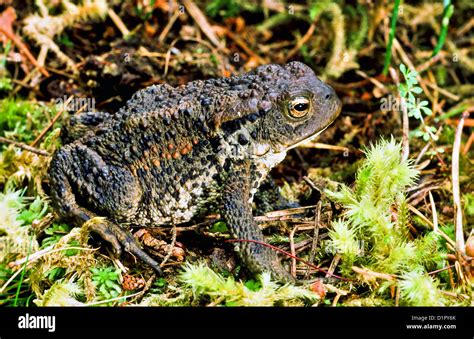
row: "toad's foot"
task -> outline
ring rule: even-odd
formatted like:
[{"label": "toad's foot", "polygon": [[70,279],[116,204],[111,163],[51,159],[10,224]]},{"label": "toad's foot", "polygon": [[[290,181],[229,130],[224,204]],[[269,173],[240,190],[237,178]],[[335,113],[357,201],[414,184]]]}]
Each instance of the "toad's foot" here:
[{"label": "toad's foot", "polygon": [[101,217],[96,217],[88,220],[83,226],[100,235],[105,240],[111,244],[116,255],[120,256],[122,252],[122,247],[126,251],[135,255],[144,262],[153,268],[158,274],[162,275],[162,271],[159,264],[140,248],[138,243],[130,233],[124,230],[119,226]]}]

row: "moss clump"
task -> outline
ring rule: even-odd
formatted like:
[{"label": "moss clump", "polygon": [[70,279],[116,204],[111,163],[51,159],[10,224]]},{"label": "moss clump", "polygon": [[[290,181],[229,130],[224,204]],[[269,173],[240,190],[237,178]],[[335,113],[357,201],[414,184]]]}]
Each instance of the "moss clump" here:
[{"label": "moss clump", "polygon": [[[439,305],[443,302],[438,289],[440,282],[435,278],[427,275],[427,268],[435,268],[443,264],[445,255],[437,235],[431,231],[413,240],[409,232],[410,216],[404,192],[406,187],[412,185],[418,174],[410,161],[401,161],[401,146],[392,139],[390,141],[382,140],[365,151],[366,158],[359,170],[353,187],[342,186],[339,191],[326,191],[330,197],[343,205],[345,211],[343,217],[333,223],[330,233],[330,246],[342,257],[340,269],[346,275],[368,284],[373,292],[385,294],[388,287],[397,287],[401,289],[400,303],[408,305]],[[381,285],[376,279],[355,273],[353,266],[363,267],[366,272],[382,273],[389,281]]]},{"label": "moss clump", "polygon": [[285,305],[295,305],[314,304],[319,298],[317,294],[309,290],[291,285],[280,285],[270,279],[270,275],[267,273],[260,275],[256,281],[251,280],[246,282],[236,282],[232,276],[226,278],[212,270],[203,263],[193,264],[187,263],[178,278],[181,287],[179,289],[178,298],[165,298],[161,295],[152,295],[144,300],[144,305],[179,305],[194,304],[201,299],[204,298],[213,305],[238,306],[262,306]]}]

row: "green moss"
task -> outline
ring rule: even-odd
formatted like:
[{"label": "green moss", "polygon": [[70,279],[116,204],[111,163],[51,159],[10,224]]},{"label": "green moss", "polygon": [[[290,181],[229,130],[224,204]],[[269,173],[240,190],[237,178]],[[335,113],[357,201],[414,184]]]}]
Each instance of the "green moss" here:
[{"label": "green moss", "polygon": [[333,222],[330,234],[330,244],[341,257],[340,269],[344,274],[359,278],[351,269],[354,265],[376,272],[401,277],[397,279],[381,284],[373,284],[374,292],[389,297],[387,287],[396,285],[402,290],[402,300],[408,305],[437,305],[444,302],[438,289],[439,282],[436,278],[427,275],[429,269],[435,269],[444,263],[445,257],[445,244],[441,242],[437,235],[429,231],[415,239],[411,238],[408,225],[411,218],[405,198],[404,189],[413,184],[418,175],[411,162],[401,160],[401,145],[392,139],[388,141],[382,140],[365,151],[366,157],[356,175],[356,179],[352,188],[342,185],[338,191],[327,191],[328,196],[342,204],[345,209],[343,218]]},{"label": "green moss", "polygon": [[212,270],[203,263],[195,264],[186,263],[184,269],[178,279],[186,288],[191,291],[194,299],[202,297],[206,297],[210,299],[211,303],[229,306],[261,306],[284,305],[303,305],[304,301],[315,303],[319,298],[317,294],[309,290],[291,285],[280,285],[270,279],[270,275],[267,273],[260,275],[257,280],[251,280],[244,282],[236,282],[233,277],[225,278]]},{"label": "green moss", "polygon": [[10,98],[0,100],[0,131],[0,135],[17,141],[28,142],[32,141],[38,133],[48,122],[48,116],[51,117],[54,113],[54,108],[49,107],[39,103],[33,103],[29,101],[18,100]]}]

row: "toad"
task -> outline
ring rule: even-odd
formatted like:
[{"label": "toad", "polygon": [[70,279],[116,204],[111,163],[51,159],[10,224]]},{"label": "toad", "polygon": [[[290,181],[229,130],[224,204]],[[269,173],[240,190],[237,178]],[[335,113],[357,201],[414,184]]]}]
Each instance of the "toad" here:
[{"label": "toad", "polygon": [[340,113],[341,103],[332,88],[317,78],[312,69],[300,62],[291,62],[283,66],[273,64],[261,66],[248,73],[224,78],[194,81],[176,88],[165,84],[154,85],[139,91],[116,113],[90,112],[73,115],[64,129],[64,145],[54,154],[49,171],[51,194],[54,209],[60,217],[79,225],[98,216],[100,221],[91,223],[92,230],[111,243],[118,254],[124,248],[160,272],[160,265],[141,248],[129,231],[133,226],[148,227],[181,223],[217,210],[228,226],[233,237],[244,241],[234,243],[244,265],[253,273],[270,272],[274,279],[285,282],[294,280],[281,264],[276,253],[260,243],[265,241],[262,233],[253,219],[251,205],[257,189],[272,168],[282,161],[288,151],[321,133]]}]

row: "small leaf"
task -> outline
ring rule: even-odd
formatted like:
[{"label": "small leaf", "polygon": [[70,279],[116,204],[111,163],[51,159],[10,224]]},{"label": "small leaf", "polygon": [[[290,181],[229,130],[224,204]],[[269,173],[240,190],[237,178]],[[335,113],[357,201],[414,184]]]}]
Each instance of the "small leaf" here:
[{"label": "small leaf", "polygon": [[399,67],[400,70],[405,76],[406,72],[406,67],[402,62]]},{"label": "small leaf", "polygon": [[[426,115],[432,115],[432,113],[433,113],[431,109],[426,107],[422,107],[420,108],[425,114]],[[435,130],[436,132],[436,129]]]},{"label": "small leaf", "polygon": [[423,92],[422,88],[417,86],[414,87],[410,90],[416,94],[419,94]]}]

